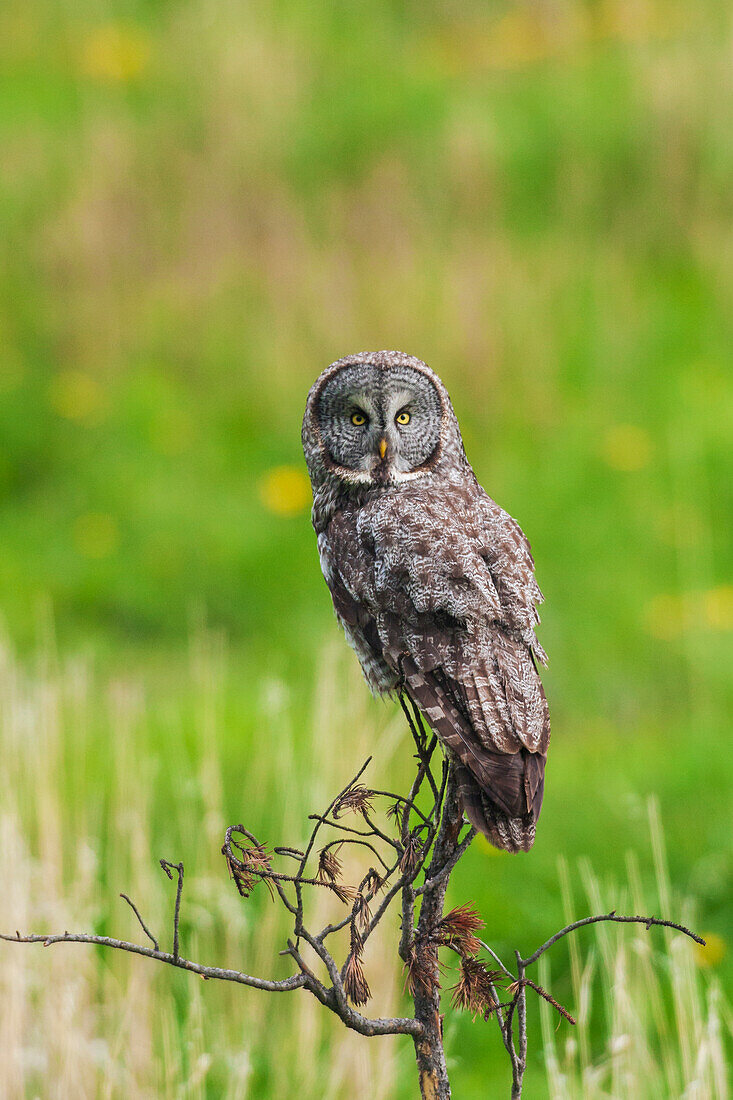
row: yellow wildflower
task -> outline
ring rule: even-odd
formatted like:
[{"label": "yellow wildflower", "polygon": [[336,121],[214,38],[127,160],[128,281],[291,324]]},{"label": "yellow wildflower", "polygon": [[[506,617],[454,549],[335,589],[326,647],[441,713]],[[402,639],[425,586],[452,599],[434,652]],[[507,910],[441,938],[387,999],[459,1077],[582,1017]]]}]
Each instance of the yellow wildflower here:
[{"label": "yellow wildflower", "polygon": [[311,499],[310,483],[306,475],[300,468],[293,466],[279,466],[271,469],[264,476],[260,484],[260,497],[265,508],[276,515],[285,516],[295,515],[303,511],[309,506]]},{"label": "yellow wildflower", "polygon": [[733,629],[733,585],[722,585],[706,592],[703,597],[703,611],[706,622],[713,630],[727,631]]},{"label": "yellow wildflower", "polygon": [[706,942],[705,946],[694,944],[694,957],[698,966],[705,969],[713,968],[720,964],[727,952],[727,945],[725,939],[719,934],[712,932],[706,932],[701,936]]}]

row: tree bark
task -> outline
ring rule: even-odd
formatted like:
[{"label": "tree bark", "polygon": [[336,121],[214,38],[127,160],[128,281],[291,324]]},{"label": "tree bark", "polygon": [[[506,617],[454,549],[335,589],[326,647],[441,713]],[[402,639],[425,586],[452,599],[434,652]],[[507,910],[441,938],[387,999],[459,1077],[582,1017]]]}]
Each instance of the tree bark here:
[{"label": "tree bark", "polygon": [[[427,945],[425,959],[432,978],[429,989],[417,988],[414,995],[415,1017],[422,1025],[423,1033],[414,1039],[422,1100],[450,1100],[451,1093],[443,1045],[443,1030],[440,1009],[440,972],[437,946],[429,944],[429,938],[442,918],[445,896],[450,875],[446,873],[424,891],[416,933],[416,941]],[[451,765],[447,783],[440,826],[426,877],[427,884],[433,881],[450,862],[458,846],[458,838],[463,819],[454,771]]]}]

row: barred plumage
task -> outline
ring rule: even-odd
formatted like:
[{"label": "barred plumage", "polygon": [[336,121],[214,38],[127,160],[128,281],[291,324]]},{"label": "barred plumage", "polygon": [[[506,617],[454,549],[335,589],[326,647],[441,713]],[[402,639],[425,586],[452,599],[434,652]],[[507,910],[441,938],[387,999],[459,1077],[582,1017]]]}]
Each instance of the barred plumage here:
[{"label": "barred plumage", "polygon": [[547,704],[535,661],[546,657],[535,635],[541,596],[528,543],[517,523],[483,492],[467,460],[452,405],[441,381],[422,361],[395,351],[349,356],[326,369],[310,391],[303,424],[303,444],[314,493],[313,515],[322,567],[339,618],[373,691],[386,693],[405,688],[455,760],[465,814],[495,846],[513,851],[530,849],[542,801],[549,728]]}]

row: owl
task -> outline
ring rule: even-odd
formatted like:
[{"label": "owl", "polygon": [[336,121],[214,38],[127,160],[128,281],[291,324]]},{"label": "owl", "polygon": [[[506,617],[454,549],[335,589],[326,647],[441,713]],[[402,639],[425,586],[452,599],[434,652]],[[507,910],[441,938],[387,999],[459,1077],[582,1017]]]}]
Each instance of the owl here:
[{"label": "owl", "polygon": [[536,664],[547,660],[535,634],[541,597],[530,547],[518,524],[483,491],[465,454],[459,426],[445,385],[423,361],[398,351],[381,351],[347,356],[326,368],[309,391],[303,423],[303,447],[313,490],[313,518],[322,570],[338,617],[374,693],[407,692],[443,744],[454,765],[465,816],[496,847],[513,852],[531,849],[542,801],[545,765],[550,732],[547,704]]}]

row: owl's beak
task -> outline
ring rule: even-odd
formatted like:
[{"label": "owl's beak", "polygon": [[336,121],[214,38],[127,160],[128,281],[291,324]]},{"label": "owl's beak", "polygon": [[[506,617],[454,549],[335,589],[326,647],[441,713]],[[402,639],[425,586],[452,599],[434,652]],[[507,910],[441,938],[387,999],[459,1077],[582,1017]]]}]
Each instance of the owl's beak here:
[{"label": "owl's beak", "polygon": [[387,449],[387,442],[386,438],[382,437],[379,441],[378,448],[380,459],[384,459]]}]

